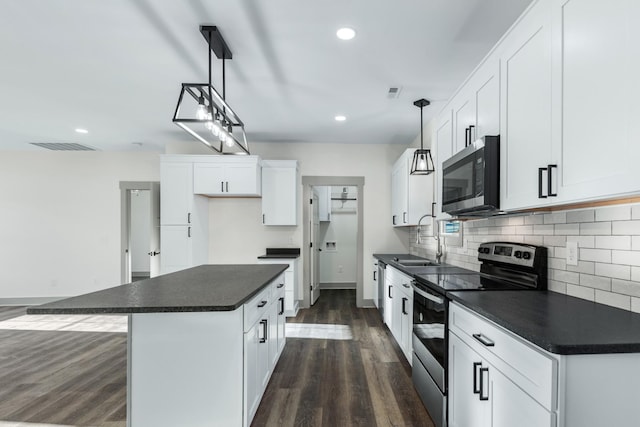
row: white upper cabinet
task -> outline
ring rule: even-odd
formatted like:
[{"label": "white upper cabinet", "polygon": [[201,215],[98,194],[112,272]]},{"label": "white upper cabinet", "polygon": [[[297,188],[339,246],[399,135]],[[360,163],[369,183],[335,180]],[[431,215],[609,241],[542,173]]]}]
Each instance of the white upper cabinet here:
[{"label": "white upper cabinet", "polygon": [[434,161],[436,170],[435,175],[434,201],[436,204],[434,207],[434,212],[437,219],[443,219],[452,218],[449,214],[442,212],[442,190],[443,186],[442,163],[453,155],[453,136],[452,113],[451,109],[446,109],[438,118],[432,139],[435,146],[435,156]]},{"label": "white upper cabinet", "polygon": [[214,197],[230,197],[235,196],[244,197],[261,196],[261,172],[260,161],[257,156],[207,156],[207,158],[194,164],[193,193]]},{"label": "white upper cabinet", "polygon": [[433,174],[427,175],[410,175],[411,164],[415,148],[405,150],[405,151],[396,162],[393,167],[391,177],[392,225],[397,226],[413,226],[417,224],[421,216],[427,214],[432,215],[433,211]]},{"label": "white upper cabinet", "polygon": [[263,161],[262,168],[262,221],[264,225],[297,225],[298,185],[297,161],[273,160]]},{"label": "white upper cabinet", "polygon": [[640,115],[640,86],[637,81],[640,71],[640,3],[636,0],[553,0],[554,44],[554,78],[558,83],[558,101],[562,114],[562,125],[556,152],[562,166],[559,172],[559,194],[562,201],[578,201],[636,193],[640,190],[640,169],[637,164],[640,154],[640,148],[635,131]]},{"label": "white upper cabinet", "polygon": [[331,210],[332,206],[331,197],[331,186],[319,186],[314,188],[314,192],[317,194],[319,202],[318,203],[318,213],[320,222],[331,222]]},{"label": "white upper cabinet", "polygon": [[551,165],[558,165],[552,154],[553,141],[552,136],[553,116],[552,107],[552,54],[550,0],[540,0],[528,9],[500,46],[501,82],[501,169],[501,209],[506,210],[534,207],[549,203],[556,192],[554,187],[550,193],[547,181],[550,173],[556,174],[557,170]]},{"label": "white upper cabinet", "polygon": [[160,166],[161,182],[161,225],[185,225],[190,223],[193,212],[193,167],[191,163],[187,162],[161,162]]}]

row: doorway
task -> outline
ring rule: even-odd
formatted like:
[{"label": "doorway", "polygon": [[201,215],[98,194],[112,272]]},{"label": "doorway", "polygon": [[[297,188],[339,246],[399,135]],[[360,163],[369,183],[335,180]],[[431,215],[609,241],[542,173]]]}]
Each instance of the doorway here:
[{"label": "doorway", "polygon": [[[364,304],[363,296],[363,195],[364,177],[318,177],[302,176],[304,206],[303,213],[303,245],[306,249],[303,253],[303,287],[301,307],[307,308],[317,301],[322,289],[356,289],[356,305],[361,308]],[[352,230],[347,231],[351,226]]]},{"label": "doorway", "polygon": [[123,284],[135,281],[157,276],[160,270],[160,217],[159,182],[120,182],[121,196],[121,280]]}]

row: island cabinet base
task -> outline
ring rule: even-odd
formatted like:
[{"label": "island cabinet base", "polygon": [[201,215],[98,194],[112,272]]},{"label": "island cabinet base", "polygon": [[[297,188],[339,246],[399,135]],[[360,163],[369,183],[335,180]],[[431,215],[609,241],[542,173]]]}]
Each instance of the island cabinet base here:
[{"label": "island cabinet base", "polygon": [[164,427],[245,426],[243,403],[243,351],[244,345],[243,306],[233,311],[129,314],[128,354],[127,427]]}]

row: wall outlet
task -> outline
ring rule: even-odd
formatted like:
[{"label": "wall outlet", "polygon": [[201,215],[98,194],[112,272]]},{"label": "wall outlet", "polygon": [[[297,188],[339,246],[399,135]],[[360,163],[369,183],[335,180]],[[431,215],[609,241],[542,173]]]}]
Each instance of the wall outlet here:
[{"label": "wall outlet", "polygon": [[575,241],[567,241],[566,248],[566,264],[569,265],[578,265],[578,243]]}]

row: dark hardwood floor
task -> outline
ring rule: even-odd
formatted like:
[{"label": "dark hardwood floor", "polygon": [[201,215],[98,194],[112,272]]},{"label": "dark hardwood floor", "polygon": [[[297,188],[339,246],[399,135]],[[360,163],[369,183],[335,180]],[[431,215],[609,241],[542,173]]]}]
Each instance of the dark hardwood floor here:
[{"label": "dark hardwood floor", "polygon": [[[311,309],[303,310],[289,323],[332,325],[346,325],[341,328],[350,331],[352,339],[289,338],[251,426],[398,426],[434,426],[412,386],[410,367],[387,329],[380,320],[377,310],[355,308],[355,290],[326,290]],[[0,424],[25,422],[74,426],[124,427],[126,423],[126,333],[64,332],[7,330],[0,329]],[[0,307],[0,321],[26,314],[24,307]]]},{"label": "dark hardwood floor", "polygon": [[287,321],[292,323],[348,325],[354,338],[350,340],[294,338],[287,338],[287,344],[275,370],[253,422],[251,426],[355,426],[380,427],[393,426],[432,427],[433,423],[413,387],[411,379],[411,369],[389,331],[382,323],[377,309],[358,309],[355,305],[355,290],[323,290],[319,300],[312,308],[300,311],[297,317]]}]

